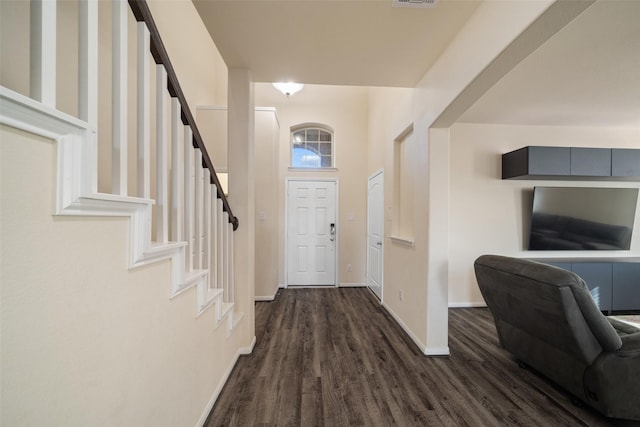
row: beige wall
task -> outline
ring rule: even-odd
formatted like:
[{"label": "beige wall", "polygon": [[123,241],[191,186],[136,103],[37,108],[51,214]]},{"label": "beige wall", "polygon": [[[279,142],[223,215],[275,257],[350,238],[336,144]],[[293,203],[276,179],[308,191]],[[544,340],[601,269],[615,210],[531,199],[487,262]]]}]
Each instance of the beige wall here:
[{"label": "beige wall", "polygon": [[166,48],[190,107],[195,116],[196,105],[226,105],[227,91],[227,68],[191,0],[150,0],[149,6],[162,37]]},{"label": "beige wall", "polygon": [[256,199],[255,203],[256,217],[256,253],[255,257],[256,269],[255,292],[256,298],[273,296],[278,289],[279,262],[278,253],[279,241],[282,237],[279,228],[280,218],[283,212],[278,203],[279,189],[278,148],[280,131],[276,109],[256,109],[255,116],[255,153]]},{"label": "beige wall", "polygon": [[534,186],[640,187],[637,182],[595,181],[563,181],[501,180],[501,154],[529,145],[560,146],[638,148],[640,129],[568,128],[558,127],[457,124],[451,130],[450,254],[449,271],[449,301],[454,305],[482,304],[483,300],[478,290],[472,268],[473,262],[479,255],[490,253],[520,257],[534,257],[640,256],[639,220],[637,215],[634,235],[630,251],[596,251],[587,253],[570,251],[554,252],[525,251],[525,243],[531,206],[531,193]]},{"label": "beige wall", "polygon": [[[338,280],[341,285],[363,284],[365,280],[366,258],[366,217],[367,159],[367,118],[368,93],[367,88],[306,85],[302,91],[288,98],[275,90],[271,84],[256,84],[256,105],[276,107],[280,123],[279,150],[279,181],[278,185],[279,199],[279,211],[284,212],[285,177],[337,178],[339,191],[338,205],[339,209],[339,241]],[[336,153],[335,162],[338,171],[310,172],[290,171],[290,127],[303,123],[322,123],[334,129]],[[284,284],[284,215],[280,213],[278,226],[279,256],[279,284]],[[347,272],[347,264],[351,264],[352,270]]]},{"label": "beige wall", "polygon": [[389,237],[393,229],[393,221],[397,214],[393,209],[392,180],[394,176],[392,142],[408,126],[413,123],[417,146],[415,161],[413,246],[385,238],[384,283],[384,304],[409,333],[426,354],[447,354],[447,288],[450,282],[448,274],[450,236],[446,231],[449,226],[449,134],[445,129],[433,130],[429,129],[456,99],[491,62],[536,18],[546,9],[551,2],[484,2],[434,65],[422,78],[416,88],[407,93],[397,89],[377,89],[372,91],[369,109],[369,132],[371,140],[368,169],[370,173],[384,166],[385,178],[385,235]]},{"label": "beige wall", "polygon": [[248,345],[246,324],[229,338],[224,325],[216,330],[213,309],[196,318],[195,288],[171,300],[169,296],[170,263],[166,261],[132,270],[128,269],[129,224],[127,219],[107,218],[53,217],[56,147],[54,143],[2,126],[0,130],[1,188],[0,212],[1,268],[1,321],[2,425],[126,425],[191,426],[197,423],[239,347]]},{"label": "beige wall", "polygon": [[[237,292],[247,316],[230,336],[225,323],[215,329],[214,310],[210,309],[197,317],[195,287],[169,300],[170,262],[165,261],[130,270],[128,264],[130,223],[124,218],[53,217],[57,153],[55,143],[3,126],[0,130],[0,251],[1,319],[0,366],[2,381],[0,425],[125,425],[192,426],[203,416],[239,351],[248,348],[252,339],[252,288]],[[227,72],[190,0],[172,1],[151,1],[150,6],[193,113],[197,104],[215,105],[226,99]],[[2,82],[27,94],[29,85],[8,65],[19,64],[23,78],[28,65],[20,55],[10,64],[5,60],[15,52],[6,45],[26,46],[24,33],[15,32],[7,39],[6,25],[12,15],[5,11],[23,3],[2,1]],[[63,33],[73,32],[74,11],[69,2],[62,2],[58,17]],[[58,95],[60,107],[73,114],[75,106],[74,92],[62,90]],[[110,113],[101,116],[100,133],[109,134]],[[102,78],[110,74],[109,67],[100,63]],[[62,78],[60,87],[71,84]],[[135,110],[130,106],[130,117],[135,117]]]}]

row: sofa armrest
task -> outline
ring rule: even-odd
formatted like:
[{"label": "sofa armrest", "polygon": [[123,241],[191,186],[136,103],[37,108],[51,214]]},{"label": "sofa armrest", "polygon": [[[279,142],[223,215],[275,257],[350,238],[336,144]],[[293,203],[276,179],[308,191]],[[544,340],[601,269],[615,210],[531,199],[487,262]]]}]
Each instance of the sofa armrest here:
[{"label": "sofa armrest", "polygon": [[622,347],[613,353],[621,357],[640,357],[640,330],[637,332],[621,336],[622,342]]},{"label": "sofa armrest", "polygon": [[640,331],[621,336],[623,344],[621,348],[612,352],[603,352],[585,372],[584,379],[585,393],[588,403],[598,409],[606,416],[627,419],[640,420]]}]

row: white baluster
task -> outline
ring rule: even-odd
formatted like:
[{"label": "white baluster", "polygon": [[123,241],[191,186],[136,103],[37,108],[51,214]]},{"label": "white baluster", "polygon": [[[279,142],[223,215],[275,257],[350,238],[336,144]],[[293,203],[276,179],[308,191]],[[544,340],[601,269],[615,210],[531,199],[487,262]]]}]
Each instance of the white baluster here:
[{"label": "white baluster", "polygon": [[112,4],[112,121],[112,194],[127,195],[127,174],[128,170],[127,161],[128,146],[127,141],[128,134],[127,121],[127,93],[128,51],[127,47],[128,39],[128,3],[123,0],[114,0]]},{"label": "white baluster", "polygon": [[229,221],[226,225],[226,228],[228,236],[228,255],[227,259],[228,267],[228,281],[229,293],[228,302],[235,302],[234,270],[234,266],[233,231],[233,225]]},{"label": "white baluster", "polygon": [[227,212],[225,211],[222,216],[223,218],[223,250],[224,254],[223,269],[223,278],[224,300],[226,302],[231,302],[230,298],[229,265],[229,256],[230,258],[229,245],[228,224],[229,216]]},{"label": "white baluster", "polygon": [[217,209],[216,241],[217,247],[217,287],[224,289],[224,269],[223,267],[225,258],[224,249],[223,216],[223,203],[221,199],[216,199]]},{"label": "white baluster", "polygon": [[156,86],[156,175],[157,194],[156,205],[156,236],[158,243],[168,243],[168,183],[167,177],[168,173],[166,116],[167,110],[167,74],[163,64],[159,64],[155,66],[157,71]]},{"label": "white baluster", "polygon": [[171,142],[172,152],[172,186],[171,231],[171,237],[173,241],[183,241],[183,216],[184,202],[183,167],[182,157],[183,151],[183,126],[181,118],[181,107],[178,98],[172,98]]},{"label": "white baluster", "polygon": [[192,145],[192,132],[189,126],[184,126],[184,185],[184,238],[187,242],[187,246],[185,249],[185,270],[189,272],[193,271],[194,233],[194,152]]},{"label": "white baluster", "polygon": [[78,57],[79,61],[78,66],[78,113],[80,119],[86,121],[93,130],[97,129],[98,115],[98,5],[97,0],[79,0],[78,23],[79,28],[78,41]]},{"label": "white baluster", "polygon": [[209,285],[210,289],[214,289],[218,287],[218,247],[217,240],[218,236],[217,227],[218,223],[217,194],[217,187],[212,183],[210,187],[211,225],[210,234],[209,236],[211,252],[210,253],[210,262],[209,266],[210,272],[210,281]]},{"label": "white baluster", "polygon": [[198,269],[202,269],[202,255],[203,213],[203,179],[202,154],[200,149],[196,149],[195,152],[194,162],[195,176],[195,203],[194,207],[195,211],[195,228],[194,251],[194,268]]},{"label": "white baluster", "polygon": [[30,97],[48,106],[55,108],[56,104],[56,16],[57,8],[56,1],[50,0],[31,0],[30,5],[30,18],[31,22],[30,29],[30,38],[31,42],[30,51]]},{"label": "white baluster", "polygon": [[149,57],[150,49],[150,34],[145,22],[138,22],[137,27],[137,143],[137,196],[144,198],[150,198],[150,178],[151,174],[150,169],[150,137],[151,131],[150,108],[150,61]]},{"label": "white baluster", "polygon": [[203,221],[202,244],[202,269],[209,269],[209,278],[211,275],[210,263],[211,245],[210,237],[211,233],[211,193],[210,189],[211,185],[210,182],[211,176],[209,168],[203,168],[203,194],[204,198],[203,203]]}]

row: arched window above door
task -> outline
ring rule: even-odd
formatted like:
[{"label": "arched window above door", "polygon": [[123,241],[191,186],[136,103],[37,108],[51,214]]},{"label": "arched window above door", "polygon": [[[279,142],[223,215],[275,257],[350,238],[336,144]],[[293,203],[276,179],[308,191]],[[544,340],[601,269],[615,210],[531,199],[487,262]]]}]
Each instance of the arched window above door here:
[{"label": "arched window above door", "polygon": [[334,168],[334,161],[335,153],[333,129],[325,125],[308,123],[295,126],[291,128],[291,168],[298,168],[317,169],[328,168]]}]

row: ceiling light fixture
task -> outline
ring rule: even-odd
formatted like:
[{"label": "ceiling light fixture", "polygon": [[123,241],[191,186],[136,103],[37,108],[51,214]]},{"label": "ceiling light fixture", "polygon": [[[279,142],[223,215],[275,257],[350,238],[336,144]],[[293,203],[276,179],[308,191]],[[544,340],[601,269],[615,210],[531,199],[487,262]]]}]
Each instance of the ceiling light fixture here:
[{"label": "ceiling light fixture", "polygon": [[278,90],[288,97],[296,93],[302,89],[304,85],[300,83],[290,82],[280,82],[272,84]]}]

